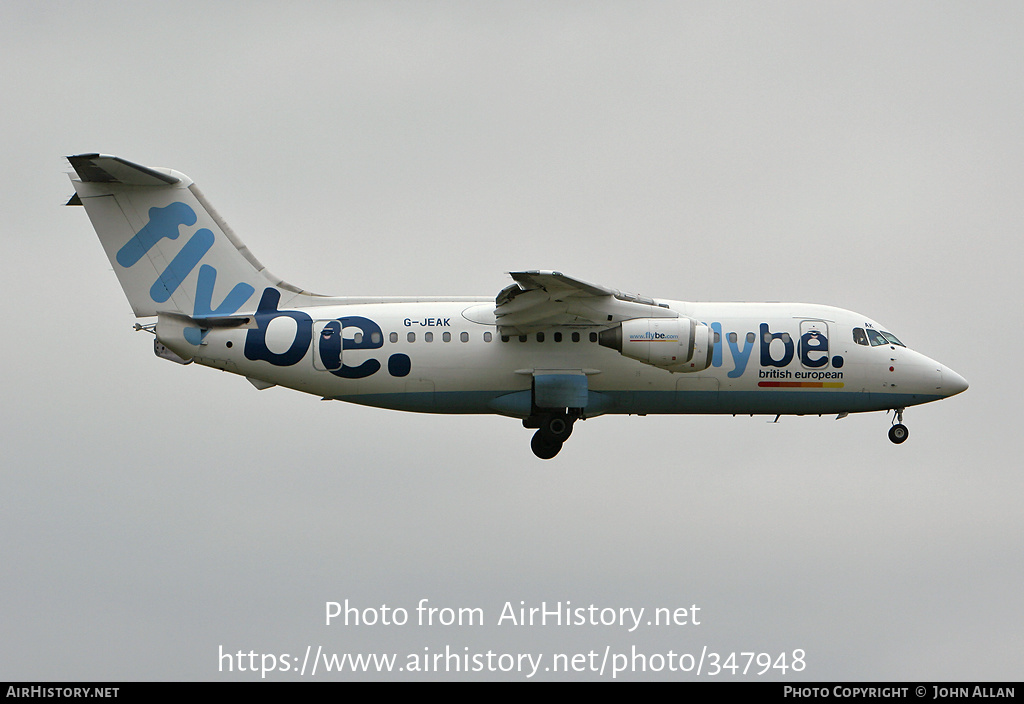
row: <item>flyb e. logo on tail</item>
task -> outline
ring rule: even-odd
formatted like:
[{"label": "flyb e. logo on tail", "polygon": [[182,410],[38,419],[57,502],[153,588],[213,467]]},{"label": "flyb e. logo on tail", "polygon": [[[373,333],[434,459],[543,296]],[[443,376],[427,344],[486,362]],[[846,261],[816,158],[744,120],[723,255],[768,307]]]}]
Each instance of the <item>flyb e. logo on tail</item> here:
[{"label": "flyb e. logo on tail", "polygon": [[[149,296],[156,303],[166,303],[198,266],[192,318],[234,315],[251,299],[256,289],[250,283],[238,282],[219,304],[214,306],[213,299],[218,273],[217,267],[201,262],[214,246],[217,236],[207,227],[195,231],[166,266],[149,289]],[[267,362],[276,366],[289,366],[299,363],[309,350],[312,339],[312,317],[300,310],[279,310],[281,291],[273,287],[265,287],[255,314],[256,328],[248,331],[244,348],[244,356],[250,360]],[[321,347],[321,355],[334,356],[337,363],[325,366],[331,373],[342,378],[355,379],[368,377],[382,369],[380,361],[371,357],[352,367],[341,363],[342,350],[375,349],[383,346],[382,331],[374,321],[360,316],[337,318],[337,334],[334,340]],[[176,201],[166,206],[149,208],[149,220],[116,254],[116,262],[127,269],[136,266],[161,240],[178,240],[181,226],[194,226],[198,220],[195,210],[185,202]],[[271,321],[282,317],[291,318],[295,324],[292,340],[274,346],[285,351],[275,352],[267,345],[267,334]],[[411,365],[408,355],[396,354],[388,359],[388,369],[391,376],[402,377],[409,373]],[[186,327],[183,334],[188,343],[200,346],[206,333],[198,327]],[[340,333],[343,328],[357,328],[360,334],[356,339],[344,339]]]},{"label": "flyb e. logo on tail", "polygon": [[[117,263],[126,268],[134,267],[163,239],[177,240],[181,226],[193,226],[198,220],[193,208],[185,203],[178,201],[163,207],[150,207],[148,223],[117,251]],[[168,301],[211,249],[215,242],[215,235],[209,228],[201,228],[194,233],[159,275],[149,291],[150,298],[158,304]],[[199,318],[213,315],[224,316],[233,314],[243,307],[255,292],[255,287],[243,282],[236,284],[220,304],[214,307],[212,299],[217,277],[217,268],[205,264],[199,269],[192,316]],[[186,328],[185,339],[196,346],[202,341],[203,333],[197,328]]]}]

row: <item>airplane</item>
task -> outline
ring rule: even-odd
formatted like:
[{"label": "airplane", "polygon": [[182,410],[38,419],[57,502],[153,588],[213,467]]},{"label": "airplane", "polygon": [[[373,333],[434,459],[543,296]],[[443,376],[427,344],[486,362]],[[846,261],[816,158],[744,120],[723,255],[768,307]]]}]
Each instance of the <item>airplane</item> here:
[{"label": "airplane", "polygon": [[83,205],[136,316],[156,321],[134,326],[153,333],[156,356],[182,364],[195,363],[244,376],[259,391],[279,385],[332,400],[405,411],[447,414],[497,414],[519,419],[534,432],[530,447],[541,460],[556,457],[578,421],[611,414],[706,414],[835,415],[877,411],[893,412],[888,438],[899,445],[910,435],[902,420],[905,408],[957,395],[969,387],[965,379],[949,368],[907,347],[881,324],[852,311],[818,304],[689,302],[650,298],[579,280],[556,271],[510,271],[512,282],[494,297],[331,297],[309,292],[272,275],[252,254],[186,174],[166,168],[150,168],[115,156],[91,153],[68,156],[75,192],[66,205]]}]

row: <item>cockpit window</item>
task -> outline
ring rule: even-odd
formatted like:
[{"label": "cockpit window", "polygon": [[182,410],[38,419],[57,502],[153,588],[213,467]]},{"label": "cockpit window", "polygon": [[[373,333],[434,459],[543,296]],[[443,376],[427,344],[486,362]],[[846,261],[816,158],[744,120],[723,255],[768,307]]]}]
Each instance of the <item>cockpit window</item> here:
[{"label": "cockpit window", "polygon": [[855,327],[853,330],[853,339],[856,344],[867,346],[881,346],[889,344],[905,347],[905,345],[894,335],[888,332],[875,330],[870,328],[866,330],[863,328]]},{"label": "cockpit window", "polygon": [[867,329],[866,332],[871,346],[879,346],[888,344],[888,342],[882,334],[873,329]]},{"label": "cockpit window", "polygon": [[865,331],[859,328],[854,328],[854,340],[859,344],[869,344],[872,346],[881,346],[889,344],[906,347],[895,335],[888,332],[875,330],[870,328],[866,330],[867,341],[862,341],[860,336],[865,334]]},{"label": "cockpit window", "polygon": [[897,338],[892,334],[888,332],[882,331],[881,334],[892,344],[899,346],[906,346]]}]

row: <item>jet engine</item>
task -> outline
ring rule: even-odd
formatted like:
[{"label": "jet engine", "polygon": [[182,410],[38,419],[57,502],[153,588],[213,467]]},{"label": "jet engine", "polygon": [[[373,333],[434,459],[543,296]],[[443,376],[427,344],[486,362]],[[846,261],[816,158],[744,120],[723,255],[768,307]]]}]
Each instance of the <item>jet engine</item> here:
[{"label": "jet engine", "polygon": [[599,344],[619,352],[623,355],[650,365],[676,372],[695,372],[707,369],[712,362],[714,340],[713,333],[707,325],[686,317],[673,318],[641,318],[628,320],[599,333]]}]

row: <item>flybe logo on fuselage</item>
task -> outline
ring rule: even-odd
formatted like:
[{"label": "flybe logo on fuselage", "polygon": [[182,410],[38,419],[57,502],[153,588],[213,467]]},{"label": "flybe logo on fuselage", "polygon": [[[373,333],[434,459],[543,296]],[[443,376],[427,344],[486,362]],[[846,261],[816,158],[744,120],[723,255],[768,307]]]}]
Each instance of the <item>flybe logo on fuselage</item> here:
[{"label": "flybe logo on fuselage", "polygon": [[[307,313],[297,310],[279,310],[280,290],[266,287],[255,315],[257,327],[248,331],[244,348],[245,358],[255,361],[265,361],[276,366],[290,366],[302,361],[313,342],[313,320]],[[313,355],[319,355],[319,368],[346,379],[361,379],[376,373],[382,368],[379,360],[370,358],[355,366],[342,365],[343,350],[371,350],[383,347],[383,333],[377,322],[361,316],[344,316],[326,322],[320,335]],[[295,335],[288,349],[282,352],[272,352],[265,341],[271,322],[282,317],[291,318],[295,324]],[[408,355],[397,353],[388,357],[388,372],[395,377],[406,377],[411,369],[411,361]],[[343,330],[355,328],[357,332],[354,337],[343,337]]]},{"label": "flybe logo on fuselage", "polygon": [[795,345],[792,336],[787,332],[773,332],[768,323],[760,323],[759,334],[730,332],[723,334],[723,323],[713,322],[708,325],[715,334],[712,362],[712,367],[722,367],[724,363],[724,343],[728,345],[733,367],[726,375],[730,378],[739,378],[744,374],[755,346],[759,346],[759,362],[761,368],[776,369],[787,367],[798,357],[801,365],[812,370],[826,369],[829,364],[835,369],[841,368],[845,361],[839,354],[829,358],[829,342],[823,331],[814,329],[804,332],[799,338],[799,344]]}]

